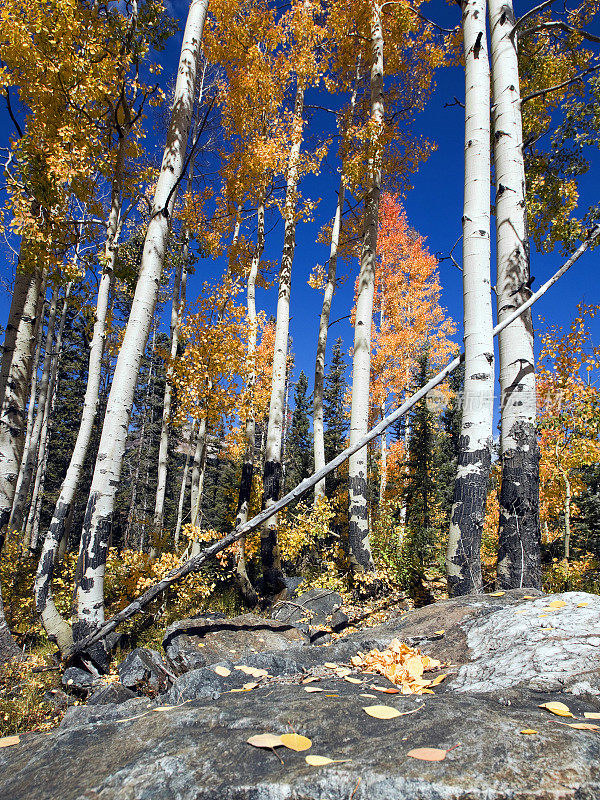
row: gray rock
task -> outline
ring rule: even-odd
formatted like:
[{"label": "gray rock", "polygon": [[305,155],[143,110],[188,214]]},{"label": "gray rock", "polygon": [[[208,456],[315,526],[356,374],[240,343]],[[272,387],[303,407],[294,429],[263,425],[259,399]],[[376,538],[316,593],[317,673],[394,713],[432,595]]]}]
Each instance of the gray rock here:
[{"label": "gray rock", "polygon": [[161,654],[156,651],[145,648],[136,648],[129,654],[119,666],[118,670],[121,683],[129,689],[140,691],[149,689],[157,693],[166,691],[171,681],[171,674],[167,667]]},{"label": "gray rock", "polygon": [[101,681],[100,677],[93,675],[85,670],[78,667],[70,666],[64,672],[61,680],[62,684],[70,690],[86,694],[96,685]]},{"label": "gray rock", "polygon": [[136,697],[136,693],[117,682],[101,686],[93,692],[87,701],[87,706],[97,705],[120,704]]},{"label": "gray rock", "polygon": [[176,674],[180,674],[228,659],[234,661],[245,659],[250,655],[257,652],[285,651],[305,644],[306,640],[302,633],[291,625],[251,614],[247,614],[231,619],[215,619],[200,617],[180,621],[168,627],[163,643],[168,659]]},{"label": "gray rock", "polygon": [[278,602],[271,611],[270,616],[274,619],[291,624],[306,623],[312,626],[319,625],[328,625],[331,615],[339,610],[342,604],[342,598],[338,593],[325,589],[312,589],[292,600],[283,600]]}]

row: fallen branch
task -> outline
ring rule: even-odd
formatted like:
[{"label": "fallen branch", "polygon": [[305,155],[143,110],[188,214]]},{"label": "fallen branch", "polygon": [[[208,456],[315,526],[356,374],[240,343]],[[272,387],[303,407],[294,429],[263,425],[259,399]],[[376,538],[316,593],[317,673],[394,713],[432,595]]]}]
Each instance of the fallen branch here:
[{"label": "fallen branch", "polygon": [[[410,410],[434,388],[444,381],[459,365],[464,357],[461,353],[425,385],[394,411],[383,419],[360,440],[346,449],[319,471],[307,478],[282,498],[251,519],[170,572],[160,581],[98,628],[94,633],[74,644],[72,653],[76,653],[105,638],[121,623],[135,616],[171,585],[199,569],[215,555],[237,541],[304,494],[356,452],[364,447]],[[536,292],[517,309],[494,328],[492,335],[496,336],[518,318],[550,289],[570,268],[600,235],[600,225],[596,225],[568,261]]]}]

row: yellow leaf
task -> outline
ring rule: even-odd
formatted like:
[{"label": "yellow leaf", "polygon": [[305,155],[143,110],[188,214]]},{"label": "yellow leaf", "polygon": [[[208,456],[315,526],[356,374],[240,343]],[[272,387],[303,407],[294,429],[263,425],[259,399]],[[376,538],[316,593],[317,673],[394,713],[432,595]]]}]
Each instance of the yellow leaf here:
[{"label": "yellow leaf", "polygon": [[521,597],[523,598],[521,599],[526,600],[532,600],[536,599],[534,596],[526,595]]},{"label": "yellow leaf", "polygon": [[416,759],[428,761],[441,761],[445,759],[447,752],[446,750],[435,748],[424,747],[413,749],[407,753],[408,756]]},{"label": "yellow leaf", "polygon": [[533,735],[538,733],[538,731],[534,729],[524,729],[519,732],[522,734],[529,735]]},{"label": "yellow leaf", "polygon": [[600,726],[595,724],[587,723],[562,723],[571,728],[582,730],[596,731],[600,730]]},{"label": "yellow leaf", "polygon": [[447,676],[447,674],[441,674],[431,681],[430,685],[431,687],[439,685]]},{"label": "yellow leaf", "polygon": [[554,714],[559,716],[570,717],[574,716],[566,705],[560,702],[550,702],[539,705],[540,708],[543,708]]},{"label": "yellow leaf", "polygon": [[17,734],[12,736],[4,737],[0,738],[0,746],[1,748],[13,746],[20,742],[20,738]]},{"label": "yellow leaf", "polygon": [[246,742],[254,747],[271,749],[283,745],[282,737],[269,733],[251,736]]},{"label": "yellow leaf", "polygon": [[325,662],[324,665],[327,668],[332,669],[336,669],[338,668],[338,664],[333,662]]},{"label": "yellow leaf", "polygon": [[310,676],[305,678],[301,681],[303,684],[312,683],[310,682],[320,681],[320,678],[316,676]]},{"label": "yellow leaf", "polygon": [[361,693],[360,696],[362,697],[376,699],[376,695],[375,695],[368,693]]},{"label": "yellow leaf", "polygon": [[335,763],[344,763],[351,759],[335,760],[327,757],[315,755],[309,755],[305,757],[306,763],[312,766],[323,766]]},{"label": "yellow leaf", "polygon": [[344,679],[345,681],[350,683],[353,684],[358,684],[356,685],[362,684],[363,681],[359,679],[347,676],[345,676]]},{"label": "yellow leaf", "polygon": [[395,694],[399,693],[399,689],[385,687],[377,685],[372,685],[370,688],[373,690],[378,691],[384,693]]},{"label": "yellow leaf", "polygon": [[303,688],[305,692],[310,693],[323,692],[324,690],[323,688],[307,686]]},{"label": "yellow leaf", "polygon": [[589,603],[587,602],[582,602],[577,604],[577,608],[585,607],[589,605]]},{"label": "yellow leaf", "polygon": [[445,629],[443,629],[434,632],[434,635],[443,635],[445,633]]},{"label": "yellow leaf", "polygon": [[336,675],[339,677],[345,677],[349,675],[350,675],[352,670],[350,668],[342,667],[343,668],[338,668],[336,671]]},{"label": "yellow leaf", "polygon": [[556,609],[565,607],[568,604],[564,601],[560,600],[553,600],[555,601],[551,601],[548,605],[548,608]]},{"label": "yellow leaf", "polygon": [[519,610],[518,610],[514,613],[517,615],[526,613],[528,611],[525,609],[521,609]]},{"label": "yellow leaf", "polygon": [[498,592],[490,593],[489,597],[500,597],[505,595],[505,592],[503,591],[496,591]]},{"label": "yellow leaf", "polygon": [[372,705],[374,706],[363,707],[363,709],[368,715],[377,719],[386,720],[395,718],[401,716],[400,712],[395,708],[383,705]]},{"label": "yellow leaf", "polygon": [[596,712],[584,712],[584,717],[588,719],[600,719],[600,713]]},{"label": "yellow leaf", "polygon": [[289,734],[283,734],[280,738],[282,744],[287,748],[299,752],[307,750],[312,746],[312,741],[307,737],[294,733]]},{"label": "yellow leaf", "polygon": [[214,672],[220,676],[225,677],[227,677],[231,675],[231,670],[225,667],[221,666],[217,666],[214,668]]}]

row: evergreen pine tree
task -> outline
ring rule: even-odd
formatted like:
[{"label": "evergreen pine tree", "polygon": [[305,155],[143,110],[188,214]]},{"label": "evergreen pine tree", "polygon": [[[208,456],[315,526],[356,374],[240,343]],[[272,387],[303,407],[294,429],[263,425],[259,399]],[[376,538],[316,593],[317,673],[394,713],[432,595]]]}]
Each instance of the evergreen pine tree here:
[{"label": "evergreen pine tree", "polygon": [[[345,380],[346,366],[342,350],[342,339],[338,338],[334,344],[329,371],[324,380],[324,396],[323,400],[324,410],[324,421],[325,431],[324,435],[325,457],[326,462],[330,461],[343,450],[349,425],[349,421],[345,413],[344,404],[344,397],[347,385]],[[337,470],[326,477],[326,495],[331,498],[340,486],[341,481]]]},{"label": "evergreen pine tree", "polygon": [[448,378],[449,387],[453,394],[442,416],[441,423],[441,430],[436,442],[433,467],[435,491],[437,502],[443,521],[443,530],[445,534],[448,530],[452,505],[454,480],[456,473],[458,456],[462,414],[461,405],[461,395],[464,382],[464,365],[460,365]]},{"label": "evergreen pine tree", "polygon": [[294,396],[294,408],[291,419],[291,423],[287,437],[286,452],[287,457],[286,482],[286,491],[289,491],[312,473],[313,463],[312,438],[309,423],[309,416],[310,404],[307,396],[308,386],[308,379],[302,370],[296,384]]}]

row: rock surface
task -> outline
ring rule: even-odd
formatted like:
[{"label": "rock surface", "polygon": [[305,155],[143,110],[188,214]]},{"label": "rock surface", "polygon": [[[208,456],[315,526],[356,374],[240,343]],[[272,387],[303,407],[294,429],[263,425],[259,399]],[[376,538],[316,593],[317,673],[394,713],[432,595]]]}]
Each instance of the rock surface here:
[{"label": "rock surface", "polygon": [[135,648],[124,660],[119,667],[119,675],[121,684],[129,689],[136,690],[149,689],[155,692],[165,692],[171,683],[171,674],[167,667],[161,654],[154,650],[146,648]]},{"label": "rock surface", "polygon": [[[600,796],[600,732],[567,727],[587,712],[600,713],[600,693],[595,688],[600,666],[600,597],[575,592],[545,598],[531,591],[514,590],[499,597],[475,596],[446,601],[403,615],[382,626],[355,634],[326,647],[295,647],[273,652],[246,652],[244,659],[220,658],[221,676],[212,662],[177,678],[168,693],[155,700],[137,699],[120,704],[71,707],[60,729],[48,735],[24,734],[19,745],[1,750],[2,796],[16,800],[230,800],[530,800],[598,800]],[[347,682],[325,663],[347,664],[356,651],[385,646],[396,636],[455,666],[443,669],[450,676],[429,695],[381,694],[371,687],[388,683],[383,677],[356,673],[361,685]],[[252,734],[289,732],[292,728],[313,741],[310,753],[341,761],[321,768],[307,765],[304,754],[280,747],[275,751],[254,749],[245,742]],[[440,763],[409,758],[408,751],[416,747],[452,748]],[[389,720],[372,719],[363,707],[376,704],[392,706],[405,715]],[[551,700],[566,703],[577,719],[556,717],[538,706]],[[252,677],[248,668],[267,670],[269,676]],[[566,604],[544,612],[551,600]],[[258,685],[235,692],[250,682]],[[318,680],[302,685],[307,676]],[[324,691],[306,693],[312,686]]]},{"label": "rock surface", "polygon": [[282,600],[277,603],[270,613],[271,618],[290,624],[296,627],[309,637],[312,643],[321,643],[330,639],[327,632],[322,629],[327,628],[337,632],[343,630],[348,623],[348,616],[341,610],[342,598],[338,593],[325,589],[312,589],[291,600]]},{"label": "rock surface", "polygon": [[240,660],[255,652],[268,651],[279,651],[302,646],[306,641],[305,637],[292,625],[250,614],[246,614],[232,619],[210,617],[198,617],[176,622],[167,629],[163,643],[168,659],[175,672],[179,674],[227,659]]}]

